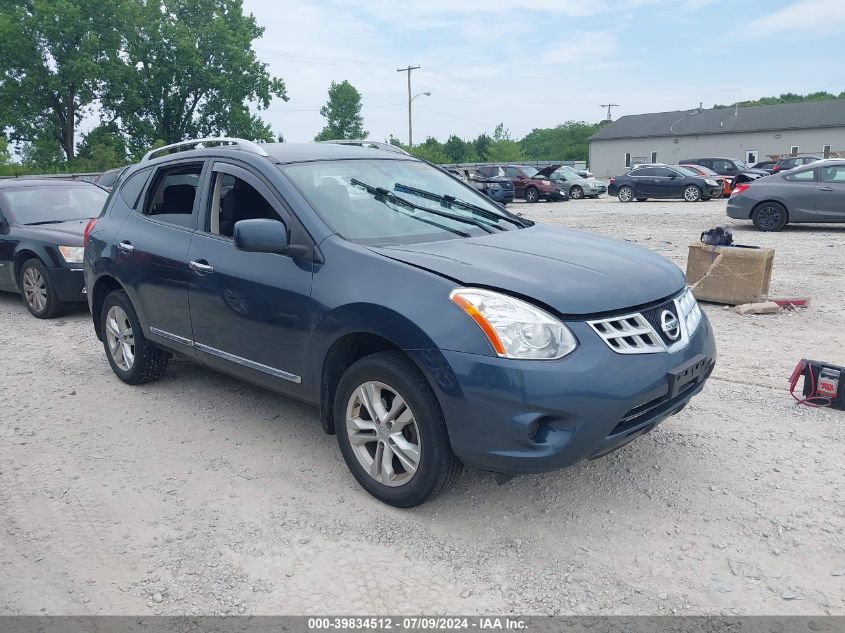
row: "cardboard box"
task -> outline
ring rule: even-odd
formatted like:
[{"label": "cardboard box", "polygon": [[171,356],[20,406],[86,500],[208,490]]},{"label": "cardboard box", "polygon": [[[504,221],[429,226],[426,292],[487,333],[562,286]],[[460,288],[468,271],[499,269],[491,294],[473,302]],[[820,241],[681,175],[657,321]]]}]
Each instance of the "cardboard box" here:
[{"label": "cardboard box", "polygon": [[768,294],[775,250],[768,248],[732,246],[712,246],[697,242],[689,246],[686,277],[697,300],[734,305],[766,301]]}]

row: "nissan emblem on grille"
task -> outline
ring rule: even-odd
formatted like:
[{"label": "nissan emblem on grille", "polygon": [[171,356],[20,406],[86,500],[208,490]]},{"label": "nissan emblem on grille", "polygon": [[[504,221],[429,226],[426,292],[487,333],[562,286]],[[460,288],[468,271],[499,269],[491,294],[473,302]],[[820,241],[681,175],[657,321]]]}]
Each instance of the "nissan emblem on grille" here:
[{"label": "nissan emblem on grille", "polygon": [[668,338],[674,341],[680,337],[681,332],[679,319],[669,310],[663,310],[660,316],[661,328]]}]

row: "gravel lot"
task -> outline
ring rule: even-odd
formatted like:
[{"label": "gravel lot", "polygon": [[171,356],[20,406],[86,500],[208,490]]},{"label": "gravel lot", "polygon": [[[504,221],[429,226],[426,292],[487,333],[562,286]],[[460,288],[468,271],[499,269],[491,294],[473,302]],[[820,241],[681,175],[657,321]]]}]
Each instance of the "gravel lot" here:
[{"label": "gravel lot", "polygon": [[[743,223],[734,227],[737,242],[776,248],[771,296],[810,296],[811,307],[799,313],[742,317],[715,304],[704,307],[716,330],[720,355],[716,371],[702,394],[679,415],[611,456],[548,475],[519,477],[500,487],[489,475],[465,471],[454,491],[411,512],[390,508],[367,496],[348,473],[333,438],[321,433],[316,410],[181,360],[175,361],[162,382],[133,389],[114,378],[85,310],[49,322],[32,319],[17,296],[0,295],[0,614],[373,613],[670,614],[845,614],[845,412],[795,407],[785,383],[799,357],[845,363],[845,282],[842,275],[845,227],[791,227],[779,234],[762,234]],[[530,218],[635,240],[685,267],[687,246],[703,229],[725,222],[724,201],[620,203],[606,199],[512,206]]]}]

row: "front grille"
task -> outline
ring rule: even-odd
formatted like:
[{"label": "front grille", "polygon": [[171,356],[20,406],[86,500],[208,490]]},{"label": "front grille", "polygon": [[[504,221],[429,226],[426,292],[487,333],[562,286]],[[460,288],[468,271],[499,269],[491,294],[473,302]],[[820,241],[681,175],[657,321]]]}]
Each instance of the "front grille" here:
[{"label": "front grille", "polygon": [[662,326],[662,321],[661,317],[664,311],[668,311],[677,319],[679,318],[677,309],[674,301],[669,301],[658,306],[642,312],[642,314],[655,331],[667,346],[672,345],[678,341],[680,336],[680,323],[678,320],[678,335],[673,339],[667,335]]},{"label": "front grille", "polygon": [[613,350],[622,354],[636,354],[661,352],[665,349],[649,323],[640,312],[619,317],[615,317],[588,322],[591,327],[605,342]]}]

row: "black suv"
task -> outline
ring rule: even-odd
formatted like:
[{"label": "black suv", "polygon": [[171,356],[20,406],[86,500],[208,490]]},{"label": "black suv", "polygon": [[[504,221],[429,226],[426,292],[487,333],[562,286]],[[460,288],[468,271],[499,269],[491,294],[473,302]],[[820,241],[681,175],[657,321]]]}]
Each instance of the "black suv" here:
[{"label": "black suv", "polygon": [[772,172],[775,173],[788,170],[806,165],[821,159],[814,156],[790,156],[790,157],[779,159],[772,168]]}]

